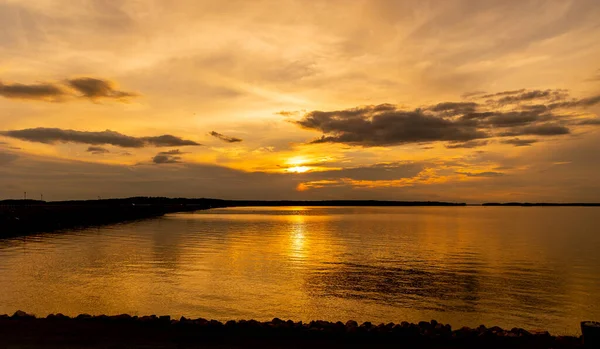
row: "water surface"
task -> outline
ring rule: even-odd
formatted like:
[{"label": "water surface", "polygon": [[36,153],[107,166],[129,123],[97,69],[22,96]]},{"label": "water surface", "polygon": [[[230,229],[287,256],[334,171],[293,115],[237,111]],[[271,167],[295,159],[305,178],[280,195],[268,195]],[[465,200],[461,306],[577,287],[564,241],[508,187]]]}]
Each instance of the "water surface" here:
[{"label": "water surface", "polygon": [[498,325],[502,327],[544,328],[555,334],[578,334],[580,320],[600,318],[600,208],[549,207],[287,207],[283,208],[231,208],[169,215],[162,218],[56,234],[44,234],[0,241],[0,313],[12,313],[18,309],[44,316],[50,313],[131,314],[136,315],[163,314],[224,320],[247,319],[269,320],[275,317],[306,321],[315,319],[384,322],[417,321],[434,319],[457,326]]}]

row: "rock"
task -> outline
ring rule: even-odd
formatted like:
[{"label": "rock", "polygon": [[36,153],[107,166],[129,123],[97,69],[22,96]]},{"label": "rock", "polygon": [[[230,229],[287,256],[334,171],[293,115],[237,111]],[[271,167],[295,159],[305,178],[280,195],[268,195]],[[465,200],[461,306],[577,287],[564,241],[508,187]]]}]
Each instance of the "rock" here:
[{"label": "rock", "polygon": [[497,326],[495,326],[490,328],[489,327],[489,331],[490,331],[495,334],[501,333],[505,331],[501,328]]},{"label": "rock", "polygon": [[192,321],[197,325],[200,326],[205,326],[209,323],[208,320],[207,320],[203,318],[199,318],[195,320]]},{"label": "rock", "polygon": [[551,336],[549,332],[545,330],[540,329],[536,329],[531,331],[530,330],[530,334],[537,337],[549,337]]},{"label": "rock", "polygon": [[224,326],[220,321],[214,320],[210,320],[210,324],[211,326],[216,328],[220,328]]},{"label": "rock", "polygon": [[150,316],[143,316],[138,320],[141,322],[147,323],[157,321],[158,319],[155,314]]},{"label": "rock", "polygon": [[358,327],[362,328],[367,329],[367,330],[371,328],[372,327],[372,323],[370,322],[365,322]]},{"label": "rock", "polygon": [[357,322],[353,320],[348,320],[350,321],[347,321],[345,325],[347,329],[348,328],[354,328],[358,327],[358,323]]},{"label": "rock", "polygon": [[17,310],[12,316],[12,318],[23,319],[31,319],[35,318],[35,316],[28,314],[23,311],[19,310]]},{"label": "rock", "polygon": [[418,323],[418,327],[422,330],[427,330],[431,328],[431,324],[430,323],[425,321],[422,321]]}]

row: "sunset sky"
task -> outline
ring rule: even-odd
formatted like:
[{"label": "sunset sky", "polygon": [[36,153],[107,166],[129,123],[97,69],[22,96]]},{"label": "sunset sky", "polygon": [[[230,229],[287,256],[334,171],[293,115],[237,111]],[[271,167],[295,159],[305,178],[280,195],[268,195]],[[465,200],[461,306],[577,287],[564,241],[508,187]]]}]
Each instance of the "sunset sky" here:
[{"label": "sunset sky", "polygon": [[596,0],[517,1],[493,0],[386,1],[380,0],[280,1],[22,0],[0,0],[0,199],[28,197],[52,200],[139,196],[212,197],[231,199],[344,199],[437,200],[466,202],[505,201],[600,202],[600,2]]}]

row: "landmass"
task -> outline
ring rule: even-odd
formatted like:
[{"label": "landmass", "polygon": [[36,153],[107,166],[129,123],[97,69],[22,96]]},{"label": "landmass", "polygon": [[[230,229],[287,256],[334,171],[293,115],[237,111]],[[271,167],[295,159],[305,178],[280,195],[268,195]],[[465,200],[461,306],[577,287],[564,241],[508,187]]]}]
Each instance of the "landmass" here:
[{"label": "landmass", "polygon": [[517,202],[510,202],[506,203],[483,203],[482,206],[521,206],[525,207],[546,206],[553,207],[551,206],[560,207],[569,207],[567,206],[576,207],[600,207],[600,203],[539,203]]},{"label": "landmass", "polygon": [[50,202],[35,200],[8,200],[0,201],[0,238],[19,236],[36,233],[117,223],[161,216],[170,213],[192,211],[214,208],[252,206],[465,206],[463,203],[401,201],[338,200],[318,201],[271,201],[249,200],[227,200],[204,198],[195,199],[179,198],[144,197],[133,197],[135,198],[95,200],[63,201]]},{"label": "landmass", "polygon": [[352,320],[345,322],[313,321],[307,323],[276,319],[264,322],[243,320],[222,322],[204,319],[172,319],[168,316],[131,316],[126,314],[114,316],[93,316],[85,314],[74,317],[59,314],[40,319],[18,310],[13,316],[0,315],[0,346],[18,348],[210,348],[360,348],[548,348],[562,349],[582,348],[582,337],[566,336],[554,336],[545,331],[529,331],[518,328],[507,330],[497,327],[462,328],[453,330],[451,326],[433,320],[416,324],[405,322],[400,323],[374,324],[367,322],[360,324]]}]

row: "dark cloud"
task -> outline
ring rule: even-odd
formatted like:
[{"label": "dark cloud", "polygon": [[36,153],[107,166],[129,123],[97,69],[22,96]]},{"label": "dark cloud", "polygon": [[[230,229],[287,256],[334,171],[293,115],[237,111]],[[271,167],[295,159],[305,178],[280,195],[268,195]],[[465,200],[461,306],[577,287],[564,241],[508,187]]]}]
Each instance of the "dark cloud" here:
[{"label": "dark cloud", "polygon": [[538,125],[534,125],[523,127],[515,128],[510,131],[500,134],[506,136],[530,135],[547,136],[564,135],[570,133],[570,129],[565,126],[554,124],[542,124]]},{"label": "dark cloud", "polygon": [[165,135],[149,137],[138,137],[128,136],[114,131],[108,130],[96,132],[53,128],[34,128],[30,129],[3,131],[0,131],[0,135],[32,142],[51,144],[59,142],[64,143],[77,143],[93,145],[112,145],[127,148],[139,148],[147,146],[165,147],[168,146],[196,146],[200,144],[190,140],[186,140],[172,135]]},{"label": "dark cloud", "polygon": [[176,150],[172,150],[161,152],[160,152],[155,156],[152,158],[152,162],[156,164],[165,164],[182,163],[181,159],[182,159],[180,155],[187,154],[187,152],[183,152],[178,149],[174,149]]},{"label": "dark cloud", "polygon": [[544,99],[554,101],[565,99],[568,95],[565,90],[553,90],[549,89],[547,90],[536,90],[528,91],[521,93],[508,95],[497,100],[496,102],[501,105],[520,103],[523,102],[540,99]]},{"label": "dark cloud", "polygon": [[95,155],[110,153],[111,152],[107,149],[102,147],[96,146],[91,146],[87,148],[86,152],[89,152]]},{"label": "dark cloud", "polygon": [[535,143],[539,141],[535,139],[525,139],[513,138],[515,139],[511,139],[503,140],[501,142],[502,144],[506,144],[513,145],[517,147],[526,146],[530,146]]},{"label": "dark cloud", "polygon": [[499,92],[491,94],[487,94],[480,97],[481,98],[492,98],[506,96],[513,95],[521,93],[525,91],[525,89],[518,89],[520,90],[515,90]]},{"label": "dark cloud", "polygon": [[67,84],[78,92],[84,97],[92,99],[104,98],[121,99],[138,95],[136,93],[121,91],[116,89],[113,82],[107,80],[85,77],[81,77],[83,78],[68,79]]},{"label": "dark cloud", "polygon": [[578,125],[600,125],[600,118],[594,118],[596,119],[591,119],[583,120],[579,122],[578,121]]},{"label": "dark cloud", "polygon": [[600,103],[600,95],[594,96],[578,100],[576,99],[564,102],[554,103],[547,106],[551,109],[564,108],[584,108],[593,106]]},{"label": "dark cloud", "polygon": [[127,98],[137,96],[136,93],[117,90],[114,83],[108,80],[85,77],[80,78],[68,79],[62,82],[29,84],[30,85],[18,83],[8,84],[0,82],[0,95],[6,98],[21,99],[27,99],[47,101],[63,101],[70,97],[82,97],[94,100],[103,98],[105,99],[126,100]]},{"label": "dark cloud", "polygon": [[50,83],[44,83],[27,85],[18,83],[12,84],[5,84],[0,81],[0,95],[6,98],[23,99],[52,100],[57,100],[66,95],[66,92],[57,85]]},{"label": "dark cloud", "polygon": [[440,103],[436,105],[429,108],[431,111],[438,112],[444,112],[449,115],[456,115],[474,112],[479,104],[472,102],[443,102],[445,103]]},{"label": "dark cloud", "polygon": [[457,171],[456,174],[459,174],[464,175],[470,177],[497,177],[504,176],[504,173],[491,171],[481,172],[473,173],[475,172],[463,172]]},{"label": "dark cloud", "polygon": [[600,103],[600,96],[578,99],[565,100],[568,95],[567,90],[538,90],[528,91],[523,89],[486,95],[492,102],[482,104],[471,102],[443,102],[415,110],[402,110],[391,104],[374,105],[334,111],[313,111],[306,114],[299,120],[293,121],[296,125],[309,130],[320,131],[323,135],[310,143],[338,143],[368,147],[446,141],[448,148],[461,148],[485,145],[484,139],[525,135],[548,136],[565,135],[571,133],[571,128],[580,125],[597,125],[596,119],[577,120],[571,111],[565,115],[554,113],[556,108],[581,108]]},{"label": "dark cloud", "polygon": [[214,131],[211,131],[209,134],[214,137],[215,137],[225,142],[230,143],[242,142],[242,139],[228,136],[222,134]]},{"label": "dark cloud", "polygon": [[158,154],[152,158],[153,163],[158,164],[166,164],[181,163],[181,156],[165,155]]},{"label": "dark cloud", "polygon": [[449,149],[464,148],[472,148],[484,146],[490,143],[486,140],[471,140],[473,141],[454,143],[446,144],[445,147]]},{"label": "dark cloud", "polygon": [[324,135],[312,143],[342,143],[351,145],[374,146],[390,145],[436,141],[466,141],[488,137],[487,133],[448,118],[438,117],[418,110],[412,111],[399,110],[388,104],[375,106],[370,106],[330,112],[314,111],[307,114],[300,120],[295,123],[303,128],[321,131]]},{"label": "dark cloud", "polygon": [[147,137],[138,138],[145,143],[155,146],[159,147],[180,146],[197,146],[202,145],[198,143],[190,140],[186,140],[172,135],[163,135],[159,136]]}]

